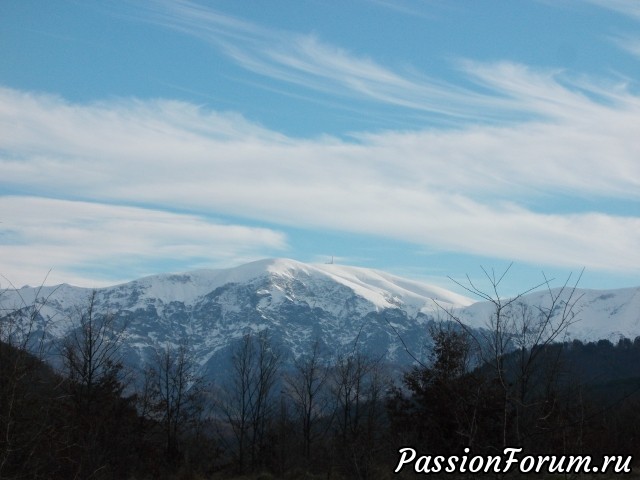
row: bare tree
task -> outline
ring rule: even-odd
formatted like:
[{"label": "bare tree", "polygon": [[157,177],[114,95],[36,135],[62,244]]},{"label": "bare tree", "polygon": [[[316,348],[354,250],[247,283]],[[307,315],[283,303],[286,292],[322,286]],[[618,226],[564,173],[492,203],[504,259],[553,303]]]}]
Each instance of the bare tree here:
[{"label": "bare tree", "polygon": [[105,477],[114,474],[114,469],[119,468],[117,459],[123,455],[123,445],[113,441],[113,437],[120,434],[125,413],[133,398],[124,399],[125,380],[121,354],[125,326],[119,323],[114,315],[98,311],[98,292],[94,289],[89,296],[86,305],[78,307],[71,319],[72,329],[62,343],[61,349],[65,382],[66,400],[68,404],[69,417],[65,421],[69,436],[67,448],[59,454],[69,458],[74,470],[73,475],[79,478]]},{"label": "bare tree", "polygon": [[381,399],[385,384],[385,377],[382,372],[380,361],[369,357],[354,347],[353,351],[347,355],[339,356],[332,370],[331,385],[331,391],[335,404],[334,420],[340,448],[343,453],[343,466],[349,474],[361,479],[371,478],[371,468],[377,447],[376,443],[380,427],[379,423]]},{"label": "bare tree", "polygon": [[[1,275],[7,282],[8,288],[0,289],[0,341],[22,351],[28,351],[39,358],[43,357],[45,345],[44,338],[47,325],[41,313],[43,308],[47,305],[51,296],[55,294],[59,287],[45,288],[44,281],[33,293],[33,301],[26,297],[8,280]],[[10,304],[9,297],[15,298]]]},{"label": "bare tree", "polygon": [[252,402],[252,384],[254,365],[254,351],[252,337],[248,334],[243,336],[242,341],[232,354],[232,376],[231,383],[227,388],[225,395],[220,404],[222,411],[235,438],[236,448],[236,462],[238,471],[242,472],[246,462],[246,452],[249,434]]},{"label": "bare tree", "polygon": [[267,423],[271,418],[273,414],[272,408],[274,404],[272,396],[273,391],[281,363],[282,357],[282,353],[272,345],[268,332],[264,330],[257,336],[257,363],[255,383],[255,393],[252,411],[252,440],[251,445],[252,461],[252,465],[256,466],[260,463],[258,459],[265,447],[264,443]]},{"label": "bare tree", "polygon": [[[467,284],[452,280],[470,293],[491,304],[493,308],[484,329],[473,330],[452,311],[442,309],[448,317],[462,327],[474,342],[484,364],[490,365],[503,395],[502,442],[503,447],[510,443],[509,428],[512,422],[515,426],[514,441],[521,445],[523,440],[521,424],[524,420],[524,411],[548,403],[543,397],[529,398],[533,393],[531,380],[545,368],[548,386],[558,375],[558,362],[550,362],[544,355],[551,343],[563,340],[568,328],[577,321],[577,303],[580,299],[577,288],[581,275],[570,285],[571,274],[559,289],[551,289],[551,281],[545,277],[543,282],[513,297],[504,298],[500,293],[500,287],[511,265],[502,274],[498,275],[493,271],[482,270],[490,285],[487,292],[479,287],[467,276]],[[547,289],[546,299],[539,305],[530,305],[523,301],[523,296],[543,286]],[[505,368],[506,354],[514,350],[518,351],[517,364],[512,368]]]},{"label": "bare tree", "polygon": [[115,318],[111,313],[101,314],[97,313],[97,291],[93,290],[89,296],[86,306],[77,308],[75,318],[71,319],[75,326],[63,342],[62,349],[64,371],[74,390],[74,399],[80,403],[82,408],[89,409],[99,393],[99,387],[106,387],[108,384],[122,392],[122,363],[120,355],[125,325],[118,325]]},{"label": "bare tree", "polygon": [[[10,288],[0,289],[0,478],[10,477],[9,472],[27,459],[37,457],[36,451],[40,448],[50,434],[49,413],[51,402],[47,401],[46,396],[54,394],[52,385],[58,386],[55,378],[51,375],[45,377],[44,373],[47,369],[41,362],[45,352],[45,330],[41,311],[57,288],[50,289],[45,297],[42,293],[46,291],[42,285],[35,290],[33,300],[24,297],[19,289],[5,278]],[[41,469],[37,460],[32,460],[29,469],[34,475]],[[41,387],[46,384],[46,394],[38,395]],[[38,460],[43,461],[44,454]]]},{"label": "bare tree", "polygon": [[316,432],[316,425],[324,416],[328,415],[328,399],[324,392],[329,374],[328,364],[322,359],[320,342],[317,338],[312,344],[310,353],[295,360],[293,372],[285,377],[286,390],[292,401],[302,428],[302,450],[304,458],[308,464],[311,458],[312,445]]},{"label": "bare tree", "polygon": [[181,342],[177,347],[170,344],[157,348],[154,362],[147,367],[145,382],[149,391],[148,397],[150,405],[147,409],[155,420],[159,422],[163,429],[166,441],[165,446],[166,457],[170,464],[176,465],[181,457],[181,437],[185,431],[194,429],[199,423],[203,407],[203,396],[204,386],[202,377],[198,376],[196,372],[196,365],[186,342]]},{"label": "bare tree", "polygon": [[242,471],[248,460],[251,469],[257,468],[261,461],[261,456],[265,448],[265,434],[268,422],[271,416],[273,405],[272,396],[282,357],[281,352],[272,345],[266,329],[255,336],[249,333],[244,335],[232,355],[232,374],[230,382],[226,389],[226,394],[221,404],[222,411],[235,438],[236,459],[238,470]]}]

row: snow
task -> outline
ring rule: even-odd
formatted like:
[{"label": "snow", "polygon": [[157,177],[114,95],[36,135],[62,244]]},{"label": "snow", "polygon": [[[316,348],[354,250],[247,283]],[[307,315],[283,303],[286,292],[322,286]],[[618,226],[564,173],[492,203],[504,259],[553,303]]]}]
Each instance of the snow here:
[{"label": "snow", "polygon": [[435,300],[449,306],[468,306],[474,302],[470,299],[438,287],[399,277],[376,270],[331,264],[323,264],[313,266],[319,270],[327,274],[336,281],[341,283],[353,289],[355,293],[367,299],[379,308],[392,308],[398,306],[394,303],[389,302],[388,298],[396,298],[400,300],[405,308],[409,308],[418,311],[426,307],[431,311],[436,310],[437,306],[432,302]]},{"label": "snow", "polygon": [[[345,286],[372,305],[371,311],[399,307],[409,310],[414,316],[420,311],[429,313],[438,309],[435,300],[447,307],[457,307],[470,305],[473,300],[438,287],[425,284],[371,269],[331,264],[308,264],[285,258],[258,260],[235,268],[211,270],[200,270],[179,274],[165,274],[149,276],[128,284],[122,284],[117,287],[136,285],[144,291],[139,303],[143,304],[145,298],[163,299],[165,303],[169,301],[178,301],[190,304],[219,287],[231,283],[249,283],[255,280],[267,277],[285,279],[305,278],[309,283],[308,288],[313,289],[314,285],[331,281]],[[274,302],[278,303],[285,299],[296,300],[289,295],[274,291],[266,292],[264,289],[256,292],[260,294],[271,293]],[[283,290],[277,284],[275,290]]]},{"label": "snow", "polygon": [[[395,309],[388,322],[421,352],[429,316],[443,318],[442,308],[452,311],[473,328],[485,327],[493,311],[492,304],[485,302],[474,303],[471,299],[442,288],[372,269],[334,264],[308,264],[282,258],[261,260],[230,269],[200,270],[177,274],[160,274],[98,290],[97,305],[101,312],[130,312],[136,320],[127,334],[130,347],[144,360],[145,350],[155,342],[172,342],[187,335],[199,354],[198,362],[202,365],[249,329],[256,331],[268,326],[297,355],[304,351],[305,346],[319,331],[331,345],[351,346],[357,333],[363,331],[362,339],[373,332],[379,339],[388,334],[387,354],[401,356],[402,350],[382,316],[367,316],[372,312]],[[575,290],[577,321],[569,331],[570,337],[584,340],[613,339],[621,335],[632,338],[640,334],[640,287],[614,290]],[[0,292],[0,308],[7,311],[40,302],[48,333],[59,339],[67,333],[78,310],[86,306],[91,290],[63,284],[57,287],[25,288]],[[536,308],[549,306],[549,292],[544,290],[526,295],[519,300]],[[208,310],[211,301],[215,301],[215,310]],[[219,287],[227,287],[210,296]]]},{"label": "snow", "polygon": [[[345,298],[335,298],[331,286],[337,284],[349,288],[360,301],[361,313],[392,308],[401,308],[414,318],[418,312],[436,315],[440,308],[455,308],[458,315],[473,327],[486,326],[487,318],[492,314],[492,306],[484,302],[474,303],[471,299],[440,287],[411,280],[373,269],[333,264],[308,264],[284,258],[258,260],[235,268],[198,270],[179,274],[161,274],[98,290],[99,294],[112,293],[107,302],[110,308],[144,309],[151,300],[159,308],[173,301],[191,305],[217,288],[231,283],[248,284],[261,279],[271,279],[271,287],[257,289],[256,293],[264,297],[258,302],[261,310],[286,301],[307,302],[336,314],[343,313]],[[632,337],[640,334],[640,287],[612,290],[577,290],[574,298],[579,297],[576,307],[578,321],[569,332],[574,336],[588,339],[616,335]],[[5,311],[32,304],[36,301],[44,303],[42,314],[47,318],[60,320],[60,312],[85,305],[92,290],[63,284],[58,286],[7,290],[0,297],[0,304]],[[549,301],[549,292],[544,290],[526,295],[521,300],[533,306],[545,307]],[[288,285],[295,279],[304,283],[309,292],[314,293],[314,298],[297,298]],[[129,297],[134,290],[140,294],[133,305]],[[236,305],[224,305],[230,311],[238,310]],[[328,292],[324,297],[316,292]]]},{"label": "snow", "polygon": [[[560,296],[558,304],[563,308],[565,304],[575,302],[572,324],[567,331],[567,339],[578,339],[586,341],[592,341],[600,339],[608,339],[615,340],[621,336],[633,339],[640,334],[640,287],[606,290],[576,289],[574,293],[571,289],[565,289]],[[475,328],[487,326],[487,320],[494,310],[492,305],[487,302],[479,302],[456,312],[464,322]],[[560,289],[552,289],[551,292],[543,290],[526,295],[517,300],[532,306],[535,311],[539,308],[546,310],[550,307],[551,295],[556,296],[560,293]]]}]

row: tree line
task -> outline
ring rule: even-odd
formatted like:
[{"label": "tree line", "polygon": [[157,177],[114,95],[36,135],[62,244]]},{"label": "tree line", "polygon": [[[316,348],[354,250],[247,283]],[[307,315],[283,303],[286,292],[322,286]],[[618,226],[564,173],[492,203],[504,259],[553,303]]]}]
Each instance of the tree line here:
[{"label": "tree line", "polygon": [[575,321],[576,288],[569,287],[549,292],[549,303],[535,308],[519,301],[520,296],[503,299],[496,292],[501,280],[492,276],[494,293],[486,298],[494,307],[484,329],[471,330],[452,312],[446,312],[424,332],[433,341],[432,353],[398,378],[384,360],[365,353],[356,341],[348,352],[336,355],[318,338],[311,342],[306,352],[287,364],[285,351],[270,338],[268,331],[246,332],[233,346],[228,380],[212,386],[199,376],[192,349],[186,342],[159,345],[137,373],[122,365],[121,350],[126,330],[112,315],[97,315],[95,291],[73,316],[71,333],[58,345],[61,362],[56,370],[44,363],[36,346],[45,344],[33,334],[41,305],[35,304],[3,312],[0,324],[0,478],[100,479],[119,478],[282,478],[391,479],[400,448],[410,446],[430,454],[458,455],[467,446],[477,454],[495,454],[507,446],[522,446],[528,454],[637,454],[639,450],[640,339],[586,343],[565,340],[566,329]]}]

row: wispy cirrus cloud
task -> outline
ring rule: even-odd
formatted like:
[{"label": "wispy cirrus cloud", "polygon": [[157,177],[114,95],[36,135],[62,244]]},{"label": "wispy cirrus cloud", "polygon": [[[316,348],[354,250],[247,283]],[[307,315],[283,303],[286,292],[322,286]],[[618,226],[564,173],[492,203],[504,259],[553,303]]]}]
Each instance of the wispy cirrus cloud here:
[{"label": "wispy cirrus cloud", "polygon": [[[156,0],[134,14],[138,18],[199,39],[214,47],[238,65],[249,71],[277,81],[292,84],[336,97],[348,97],[433,115],[475,123],[488,121],[502,123],[515,120],[554,119],[568,115],[580,116],[598,109],[600,103],[617,102],[622,105],[636,99],[628,95],[624,81],[585,79],[561,70],[536,70],[510,62],[479,63],[460,59],[454,65],[459,81],[443,80],[411,68],[388,67],[375,61],[324,41],[315,35],[264,28],[187,0],[169,2]],[[636,12],[638,4],[632,1],[615,0],[606,7],[629,13]],[[584,96],[597,101],[585,103]],[[604,7],[605,2],[589,0]]]},{"label": "wispy cirrus cloud", "polygon": [[323,41],[315,35],[269,29],[223,14],[212,9],[189,1],[178,1],[166,2],[157,0],[136,13],[137,18],[195,37],[213,46],[241,67],[265,77],[321,92],[339,96],[348,96],[433,114],[473,120],[505,118],[513,114],[514,104],[498,97],[489,97],[477,91],[409,70],[404,71],[386,67],[365,56],[358,56],[347,50]]},{"label": "wispy cirrus cloud", "polygon": [[444,0],[363,0],[367,3],[370,3],[389,10],[413,17],[432,19],[438,18],[445,14],[454,11],[458,11],[465,10],[466,6],[460,3],[454,3]]},{"label": "wispy cirrus cloud", "polygon": [[620,34],[616,35],[613,35],[609,37],[612,42],[620,48],[631,54],[636,57],[640,57],[640,36],[636,34]]},{"label": "wispy cirrus cloud", "polygon": [[590,3],[606,9],[614,10],[614,11],[640,19],[640,3],[635,0],[586,0]]},{"label": "wispy cirrus cloud", "polygon": [[[635,20],[640,20],[640,2],[633,0],[586,0],[590,3],[605,9],[611,10],[630,17]],[[640,57],[640,36],[635,33],[621,33],[614,34],[609,37],[610,41],[627,52],[637,57]]]}]

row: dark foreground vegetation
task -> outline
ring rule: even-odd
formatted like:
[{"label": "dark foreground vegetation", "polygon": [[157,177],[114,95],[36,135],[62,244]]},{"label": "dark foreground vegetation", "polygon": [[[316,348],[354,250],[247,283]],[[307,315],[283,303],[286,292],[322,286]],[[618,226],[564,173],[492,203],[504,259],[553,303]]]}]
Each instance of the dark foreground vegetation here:
[{"label": "dark foreground vegetation", "polygon": [[424,338],[433,340],[433,351],[429,359],[416,359],[416,366],[402,376],[391,378],[392,367],[360,350],[357,341],[349,354],[333,356],[319,339],[286,370],[283,352],[269,340],[268,332],[245,335],[235,348],[227,381],[224,385],[208,385],[196,375],[187,344],[160,346],[142,372],[128,372],[118,360],[124,326],[114,324],[110,316],[95,316],[93,295],[77,313],[72,333],[58,346],[60,366],[55,370],[40,360],[37,349],[38,341],[28,328],[39,312],[35,304],[0,315],[0,479],[216,479],[220,478],[347,479],[412,478],[415,474],[410,466],[394,476],[400,448],[410,446],[423,455],[461,455],[466,446],[475,455],[497,455],[506,447],[522,447],[527,455],[634,455],[640,459],[640,338],[588,343],[562,341],[565,330],[575,318],[571,301],[552,294],[551,304],[537,310],[512,300],[493,298],[495,309],[484,331],[469,331],[449,312],[442,321],[432,323]]}]

